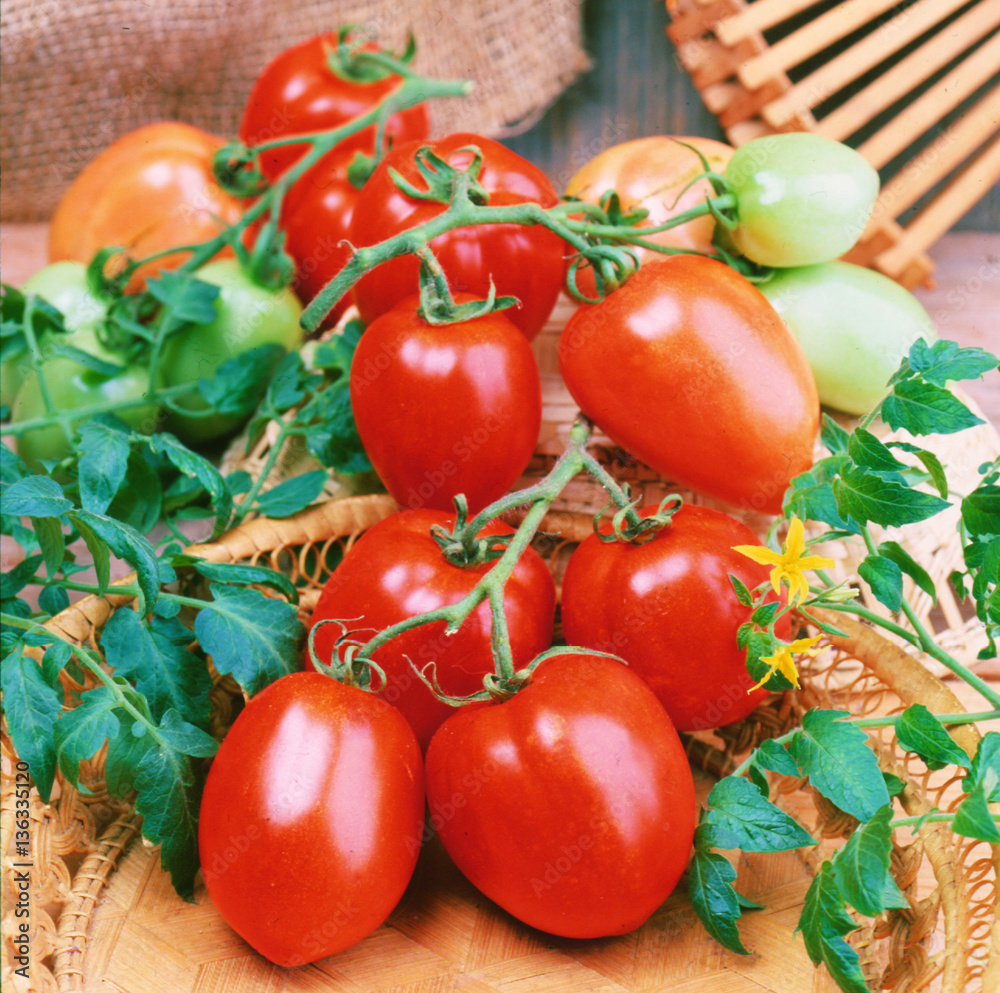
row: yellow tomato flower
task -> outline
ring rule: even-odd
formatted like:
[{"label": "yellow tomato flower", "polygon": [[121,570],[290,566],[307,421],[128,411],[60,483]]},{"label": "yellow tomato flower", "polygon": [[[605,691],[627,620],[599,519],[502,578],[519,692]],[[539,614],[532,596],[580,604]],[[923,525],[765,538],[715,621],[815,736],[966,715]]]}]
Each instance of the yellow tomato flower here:
[{"label": "yellow tomato flower", "polygon": [[821,639],[819,635],[811,638],[799,639],[790,643],[781,644],[777,652],[770,656],[762,656],[760,660],[768,665],[768,671],[760,681],[747,692],[752,692],[766,683],[775,671],[781,673],[797,688],[799,687],[798,672],[793,655],[804,654],[814,658],[820,650],[815,644]]},{"label": "yellow tomato flower", "polygon": [[786,581],[789,588],[789,603],[795,603],[809,595],[808,582],[803,571],[835,566],[834,560],[816,555],[806,555],[804,525],[800,519],[792,516],[783,550],[779,553],[760,545],[734,545],[735,550],[761,564],[772,566],[770,581],[775,593],[779,593],[781,582]]}]

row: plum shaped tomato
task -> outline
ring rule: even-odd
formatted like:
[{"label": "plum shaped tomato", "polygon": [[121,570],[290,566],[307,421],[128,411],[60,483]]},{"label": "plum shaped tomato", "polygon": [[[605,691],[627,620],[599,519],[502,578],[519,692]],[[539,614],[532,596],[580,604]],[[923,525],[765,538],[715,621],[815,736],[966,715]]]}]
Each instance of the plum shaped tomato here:
[{"label": "plum shaped tomato", "polygon": [[[433,239],[428,243],[442,265],[452,291],[486,299],[492,279],[498,296],[515,296],[521,305],[508,311],[510,319],[531,340],[541,329],[551,313],[561,289],[568,246],[561,238],[541,225],[490,224],[454,229]],[[413,198],[400,190],[393,181],[393,171],[421,190],[428,186],[417,166],[415,154],[425,143],[413,142],[396,147],[385,157],[361,191],[351,226],[349,242],[358,247],[370,246],[434,218],[447,208],[443,203]],[[478,179],[494,207],[533,201],[549,208],[559,200],[550,182],[536,166],[492,139],[469,133],[456,133],[427,144],[433,153],[456,169],[467,169],[474,159],[473,145],[483,154]],[[419,264],[414,256],[390,259],[365,275],[354,287],[354,297],[364,323],[370,323],[405,297],[417,292]]]},{"label": "plum shaped tomato", "polygon": [[[458,602],[495,563],[463,568],[448,562],[430,532],[431,526],[453,527],[455,516],[432,510],[405,510],[391,515],[364,533],[333,572],[317,602],[309,625],[332,619],[343,620],[360,641],[369,641],[373,634],[409,617]],[[453,709],[435,698],[415,674],[410,662],[422,669],[433,661],[440,688],[453,696],[464,696],[483,689],[483,676],[494,671],[489,603],[483,602],[454,634],[445,636],[445,622],[422,625],[393,638],[374,652],[373,659],[388,679],[382,696],[402,712],[425,748],[435,730]],[[556,595],[553,578],[541,557],[530,547],[519,561],[504,589],[504,606],[515,665],[522,666],[551,645]],[[329,663],[340,631],[334,623],[317,628],[314,645],[318,659]],[[479,535],[512,533],[507,526],[494,522]]]},{"label": "plum shaped tomato", "polygon": [[[764,688],[748,693],[756,681],[747,673],[745,654],[737,645],[737,628],[750,620],[751,608],[739,604],[728,577],[732,573],[751,589],[768,579],[769,570],[732,549],[738,544],[761,544],[749,527],[719,510],[688,504],[675,511],[669,524],[644,543],[606,542],[594,534],[584,540],[573,553],[565,571],[561,600],[563,630],[567,643],[618,655],[650,686],[680,731],[705,730],[742,720],[769,694]],[[778,624],[777,635],[787,637],[791,629],[786,617]],[[647,517],[657,509],[649,506],[640,513]],[[610,526],[602,526],[603,534],[610,534]]]},{"label": "plum shaped tomato", "polygon": [[[76,177],[57,206],[49,228],[48,252],[50,261],[75,260],[89,264],[96,252],[107,245],[125,248],[134,259],[209,240],[242,217],[243,203],[223,190],[216,181],[211,167],[214,155],[224,144],[222,139],[190,125],[177,122],[157,122],[131,131],[100,152]],[[140,289],[145,279],[165,268],[175,268],[184,262],[189,253],[180,252],[163,256],[140,267],[129,282],[129,289]]]},{"label": "plum shaped tomato", "polygon": [[669,717],[646,684],[619,661],[596,655],[559,654],[540,662],[528,684],[502,703],[466,705],[453,714],[436,733],[426,754],[427,799],[431,818],[452,861],[479,890],[525,924],[562,937],[587,938],[624,934],[640,926],[672,892],[688,860],[696,821],[695,791],[686,755]]},{"label": "plum shaped tomato", "polygon": [[[709,138],[654,135],[623,142],[604,150],[576,172],[567,185],[564,195],[597,204],[606,192],[615,190],[623,211],[643,209],[650,213],[636,228],[656,226],[697,205],[713,193],[710,181],[698,178],[705,170],[694,148],[702,153],[716,172],[722,171],[735,151],[730,145]],[[649,241],[666,246],[704,253],[714,253],[713,238],[717,222],[711,214],[705,214],[678,226],[646,237]],[[595,289],[592,271],[581,267],[577,272],[577,286],[587,296],[594,297]],[[636,252],[641,262],[663,257],[649,248],[637,247]]]},{"label": "plum shaped tomato", "polygon": [[452,509],[454,496],[464,493],[470,510],[474,513],[507,492],[523,473],[536,447],[541,423],[541,389],[536,360],[527,340],[501,311],[446,325],[430,325],[417,314],[417,299],[411,297],[366,327],[353,358],[350,374],[350,401],[361,441],[381,481],[401,506]]},{"label": "plum shaped tomato", "polygon": [[783,494],[792,478],[811,467],[819,423],[819,403],[814,378],[801,348],[768,301],[755,286],[724,263],[692,254],[650,262],[599,304],[580,306],[568,320],[559,342],[559,361],[565,383],[581,410],[618,445],[673,481],[742,510],[780,513]]},{"label": "plum shaped tomato", "polygon": [[937,337],[932,319],[914,295],[894,280],[872,269],[841,261],[777,270],[759,286],[802,346],[816,380],[820,402],[836,410],[859,416],[868,413],[888,393],[888,383],[918,337],[932,343]]},{"label": "plum shaped tomato", "polygon": [[[263,69],[252,87],[239,128],[240,141],[251,146],[270,140],[336,128],[369,111],[399,87],[402,78],[395,74],[369,79],[347,78],[336,66],[339,41],[337,33],[324,33],[306,39],[282,51]],[[429,117],[425,106],[418,105],[390,115],[385,124],[383,137],[394,145],[426,137],[429,133]],[[259,156],[261,171],[272,182],[309,150],[307,144],[290,144],[270,149]],[[349,161],[355,152],[375,153],[376,128],[373,124],[346,139],[336,148],[336,155]],[[376,46],[368,44],[364,48],[375,50]]]},{"label": "plum shaped tomato", "polygon": [[857,242],[869,221],[879,188],[878,173],[858,152],[841,142],[808,132],[791,132],[761,136],[740,147],[730,159],[723,176],[737,200],[737,226],[729,235],[736,248],[753,261],[765,266],[780,267],[808,265],[837,259]]},{"label": "plum shaped tomato", "polygon": [[211,764],[200,807],[199,852],[206,888],[221,917],[259,953],[280,966],[291,967],[326,957],[359,941],[381,925],[400,899],[413,873],[423,831],[424,803],[422,756],[410,728],[398,712],[375,695],[318,673],[295,673],[279,679],[252,698],[228,732]]}]

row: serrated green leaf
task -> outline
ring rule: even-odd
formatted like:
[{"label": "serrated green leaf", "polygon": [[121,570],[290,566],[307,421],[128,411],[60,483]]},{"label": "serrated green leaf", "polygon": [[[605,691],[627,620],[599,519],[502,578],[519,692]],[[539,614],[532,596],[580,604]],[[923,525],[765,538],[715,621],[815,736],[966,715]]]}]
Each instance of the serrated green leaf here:
[{"label": "serrated green leaf", "polygon": [[147,287],[151,295],[166,306],[174,323],[190,322],[197,324],[208,324],[215,320],[218,314],[214,303],[220,292],[220,288],[216,285],[201,281],[190,273],[170,270],[163,270],[156,276],[147,280]]},{"label": "serrated green leaf", "polygon": [[26,465],[14,451],[5,445],[0,444],[0,483],[6,486],[26,477],[28,473]]},{"label": "serrated green leaf", "polygon": [[821,442],[831,454],[846,454],[848,450],[850,435],[841,425],[828,414],[824,413],[822,417],[821,432]]},{"label": "serrated green leaf", "polygon": [[896,881],[890,873],[886,878],[886,882],[882,898],[883,907],[886,909],[901,909],[905,910],[910,909],[911,905],[905,894],[901,891]]},{"label": "serrated green leaf", "polygon": [[59,517],[73,508],[72,502],[66,498],[62,488],[56,480],[47,476],[29,475],[3,487],[3,514],[18,517],[30,517],[34,518]]},{"label": "serrated green leaf", "polygon": [[273,415],[280,415],[304,402],[307,388],[318,386],[322,379],[321,375],[310,372],[306,369],[300,353],[293,351],[284,356],[278,363],[268,385],[263,407]]},{"label": "serrated green leaf", "polygon": [[123,711],[118,711],[119,731],[109,742],[105,763],[105,784],[110,795],[120,798],[126,798],[135,788],[139,766],[146,753],[155,744],[152,735],[145,733],[138,735],[134,732],[135,720]]},{"label": "serrated green leaf", "polygon": [[[158,561],[154,548],[145,537],[129,525],[105,515],[79,510],[68,515],[81,532],[86,528],[110,549],[118,557],[132,565],[136,572],[137,582],[145,600],[147,608],[151,608],[158,596],[161,582]],[[84,535],[88,548],[93,552],[92,542]]]},{"label": "serrated green leaf", "polygon": [[269,490],[258,495],[257,500],[257,511],[270,518],[283,518],[291,516],[312,504],[320,495],[329,478],[329,473],[322,469],[307,472],[286,480]]},{"label": "serrated green leaf", "polygon": [[810,520],[824,523],[836,529],[860,533],[857,527],[844,519],[839,512],[832,485],[841,465],[846,461],[846,456],[832,456],[814,465],[812,469],[794,478],[783,497],[783,512],[786,517],[795,516],[803,520]]},{"label": "serrated green leaf", "polygon": [[5,657],[0,668],[0,688],[3,694],[3,706],[12,743],[18,756],[30,766],[32,776],[43,801],[48,802],[53,784],[56,766],[56,747],[53,728],[62,710],[63,693],[47,683],[38,664],[18,649]]},{"label": "serrated green leaf", "polygon": [[864,428],[859,427],[851,434],[848,446],[848,453],[855,464],[880,473],[887,472],[895,473],[907,469],[907,465],[895,458],[890,449],[875,436]]},{"label": "serrated green leaf", "polygon": [[60,640],[55,640],[46,649],[43,655],[41,671],[46,683],[54,688],[62,696],[62,690],[59,684],[59,676],[72,659],[73,653],[72,646],[67,642]]},{"label": "serrated green leaf", "polygon": [[732,885],[738,873],[727,858],[717,853],[696,849],[689,868],[688,881],[688,893],[693,907],[708,933],[727,949],[740,954],[749,954],[740,938],[737,923],[741,915],[738,897]]},{"label": "serrated green leaf", "polygon": [[858,574],[868,584],[877,600],[894,613],[899,611],[902,605],[903,593],[902,572],[899,566],[892,560],[875,553],[867,556],[858,566]]},{"label": "serrated green leaf", "polygon": [[883,771],[882,775],[886,785],[890,797],[894,797],[900,795],[906,787],[905,781],[901,778],[891,773]]},{"label": "serrated green leaf", "polygon": [[163,507],[163,490],[159,475],[149,463],[148,453],[137,449],[130,452],[127,459],[125,479],[107,509],[107,514],[145,534],[153,530],[161,518]]},{"label": "serrated green leaf", "polygon": [[883,805],[889,802],[888,792],[874,753],[868,745],[866,732],[840,719],[849,715],[847,711],[827,710],[810,710],[803,715],[802,726],[788,744],[788,750],[812,785],[840,809],[862,821],[869,821]]},{"label": "serrated green leaf", "polygon": [[39,555],[32,555],[25,558],[13,568],[0,574],[0,599],[5,601],[13,598],[30,583],[34,580],[38,568],[43,562],[43,557]]},{"label": "serrated green leaf", "polygon": [[888,480],[868,472],[862,468],[847,464],[843,466],[839,478],[831,483],[839,514],[861,525],[871,522],[884,526],[895,526],[922,521],[947,508],[950,504],[938,497],[912,489],[893,480]]},{"label": "serrated green leaf", "polygon": [[894,441],[889,443],[889,447],[914,454],[926,469],[940,496],[944,499],[948,498],[949,490],[944,467],[935,453],[905,442]]},{"label": "serrated green leaf", "polygon": [[845,993],[869,993],[861,968],[858,954],[843,938],[857,928],[856,924],[845,909],[830,862],[824,862],[808,890],[798,927],[803,936],[807,952],[815,964],[824,963],[831,976]]},{"label": "serrated green leaf", "polygon": [[82,693],[79,705],[62,715],[56,723],[54,731],[57,761],[60,770],[68,781],[79,788],[79,767],[81,762],[91,759],[103,745],[106,739],[118,733],[119,725],[115,710],[119,705],[112,691],[106,686],[100,686]]},{"label": "serrated green leaf", "polygon": [[176,710],[168,710],[163,716],[158,728],[159,735],[165,739],[172,748],[187,755],[205,758],[213,756],[218,750],[218,742],[204,730],[185,721]]},{"label": "serrated green leaf", "polygon": [[760,743],[754,757],[754,762],[762,768],[795,778],[800,777],[801,772],[795,761],[785,747],[773,739],[765,739]]},{"label": "serrated green leaf", "polygon": [[[974,755],[964,786],[965,791],[969,792],[978,786],[984,783],[989,770],[993,770],[997,775],[1000,782],[1000,732],[990,731],[983,736]],[[987,794],[987,799],[991,802],[1000,802],[1000,785]]]},{"label": "serrated green leaf", "polygon": [[35,530],[35,536],[42,554],[48,577],[52,579],[61,568],[65,554],[66,543],[62,524],[57,517],[43,517],[41,518],[32,518],[32,524]]},{"label": "serrated green leaf", "polygon": [[101,644],[106,660],[116,673],[135,683],[136,689],[146,697],[152,717],[158,722],[168,710],[175,709],[186,721],[206,727],[210,711],[209,693],[211,682],[205,663],[185,647],[193,640],[191,632],[176,620],[154,616],[147,626],[134,609],[118,609],[109,619],[102,632]]},{"label": "serrated green leaf", "polygon": [[716,783],[709,795],[707,802],[709,809],[704,821],[716,847],[737,848],[747,852],[766,852],[781,851],[816,844],[811,836],[789,815],[766,799],[753,784],[742,778],[729,776]]},{"label": "serrated green leaf", "polygon": [[125,477],[129,454],[128,436],[95,419],[82,424],[79,431],[81,455],[77,466],[82,507],[91,512],[102,514],[107,510]]},{"label": "serrated green leaf", "polygon": [[198,612],[194,627],[195,634],[203,650],[210,655],[217,670],[222,674],[231,673],[243,689],[252,696],[280,677],[301,668],[300,645],[304,630],[293,606],[280,600],[268,598],[258,591],[212,583],[209,587],[213,600]]},{"label": "serrated green leaf", "polygon": [[889,825],[892,818],[892,804],[887,804],[869,821],[858,825],[852,833],[844,847],[838,851],[832,860],[837,886],[843,899],[861,913],[869,917],[874,917],[883,912],[887,883],[890,878],[891,832]]},{"label": "serrated green leaf", "polygon": [[914,435],[951,434],[984,423],[981,418],[972,413],[953,393],[943,387],[917,379],[908,379],[897,383],[890,394],[883,400],[880,411],[882,419],[894,430],[903,429]]},{"label": "serrated green leaf", "polygon": [[913,704],[902,713],[896,723],[896,735],[899,745],[907,751],[917,754],[931,770],[936,770],[952,764],[966,768],[970,768],[970,759],[967,753],[955,742],[941,722],[923,704]]},{"label": "serrated green leaf", "polygon": [[973,347],[965,348],[959,346],[957,342],[942,338],[930,345],[922,339],[917,339],[911,349],[909,360],[909,367],[929,382],[944,386],[947,382],[975,379],[997,368],[998,361],[996,356],[982,349]]},{"label": "serrated green leaf", "polygon": [[170,557],[170,563],[178,567],[191,566],[202,576],[214,582],[242,585],[266,586],[277,590],[293,603],[298,603],[299,593],[287,575],[264,566],[255,566],[238,563],[218,563],[181,553]]},{"label": "serrated green leaf", "polygon": [[728,577],[737,599],[740,604],[746,606],[751,606],[753,602],[752,596],[747,586],[736,576],[730,573]]},{"label": "serrated green leaf", "polygon": [[372,471],[372,465],[362,445],[353,416],[347,384],[336,383],[329,386],[315,395],[302,409],[297,420],[307,427],[305,438],[307,450],[322,465],[341,473],[352,474]]},{"label": "serrated green leaf", "polygon": [[893,562],[906,574],[926,593],[936,602],[937,595],[934,583],[930,576],[897,541],[885,540],[879,546],[879,556]]},{"label": "serrated green leaf", "polygon": [[272,344],[260,346],[237,355],[223,363],[213,373],[211,378],[200,378],[197,382],[197,391],[207,404],[220,414],[244,417],[252,413],[264,398],[272,372],[286,351],[281,345]]},{"label": "serrated green leaf", "polygon": [[961,512],[963,524],[969,535],[975,537],[989,537],[1000,535],[1000,486],[993,484],[983,484],[963,499],[961,505]]},{"label": "serrated green leaf", "polygon": [[76,529],[85,543],[89,553],[96,576],[98,584],[99,593],[103,595],[108,589],[110,582],[110,561],[111,553],[107,543],[103,539],[99,533],[92,528],[86,520],[76,519],[74,523]]},{"label": "serrated green leaf", "polygon": [[195,778],[189,757],[168,746],[155,745],[145,752],[138,766],[135,785],[138,792],[135,804],[136,811],[143,816],[143,835],[154,844],[159,844],[161,865],[170,874],[174,890],[185,900],[192,901],[195,876],[198,868],[197,839],[197,823],[202,783]]},{"label": "serrated green leaf", "polygon": [[990,810],[988,797],[996,792],[1000,779],[995,769],[989,767],[984,774],[982,779],[961,802],[956,811],[952,826],[954,832],[963,836],[994,843],[1000,843],[1000,826]]},{"label": "serrated green leaf", "polygon": [[46,586],[40,591],[38,599],[39,608],[48,615],[54,616],[69,606],[70,602],[67,591],[59,586]]}]

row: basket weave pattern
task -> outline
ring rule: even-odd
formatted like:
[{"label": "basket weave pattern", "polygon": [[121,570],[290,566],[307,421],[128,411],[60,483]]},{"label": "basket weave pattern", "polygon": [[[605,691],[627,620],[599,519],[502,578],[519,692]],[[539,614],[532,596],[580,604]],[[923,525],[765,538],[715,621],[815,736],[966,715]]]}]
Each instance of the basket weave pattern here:
[{"label": "basket weave pattern", "polygon": [[[115,803],[102,791],[100,754],[83,773],[91,796],[63,784],[51,806],[32,798],[34,956],[36,985],[26,986],[10,973],[9,947],[4,948],[4,989],[58,991],[104,989],[103,979],[130,993],[151,990],[323,990],[351,978],[358,989],[501,991],[521,975],[524,990],[548,990],[544,977],[563,977],[566,989],[621,990],[687,989],[680,979],[697,980],[690,990],[740,989],[741,968],[750,988],[788,992],[812,972],[799,943],[795,960],[788,947],[811,870],[854,827],[853,822],[799,782],[775,777],[776,800],[805,821],[822,844],[790,860],[800,870],[780,886],[764,885],[773,856],[741,856],[741,887],[752,897],[768,890],[769,909],[743,918],[744,936],[760,953],[755,966],[718,948],[701,930],[681,888],[637,934],[603,942],[564,942],[530,932],[475,894],[432,840],[407,894],[386,925],[355,948],[302,970],[278,971],[257,957],[223,924],[200,889],[197,906],[175,898],[152,853],[139,846],[122,858],[139,833],[139,822],[127,804]],[[994,939],[1000,847],[957,839],[941,824],[928,824],[913,838],[898,831],[893,874],[913,905],[909,911],[890,911],[853,935],[874,989],[959,991],[988,989],[1000,961]],[[832,647],[803,671],[803,691],[777,696],[740,724],[686,740],[695,773],[725,774],[757,742],[790,729],[808,706],[839,707],[860,714],[885,714],[917,700],[943,712],[962,710],[952,693],[915,659],[871,632]],[[331,501],[286,521],[251,520],[213,544],[190,549],[213,561],[261,562],[285,570],[303,589],[303,613],[307,613],[332,564],[362,531],[395,509],[390,498],[375,495]],[[871,738],[884,768],[907,780],[903,804],[909,813],[950,806],[957,794],[954,781],[895,749],[890,736],[878,731]],[[50,623],[78,643],[98,645],[101,626],[127,599],[112,595],[83,599]],[[563,537],[540,542],[558,580],[567,555],[591,527],[590,516],[562,512],[549,516],[542,529]],[[242,699],[231,680],[221,679],[213,692],[215,731],[221,734]],[[974,750],[977,734],[972,727],[955,732],[962,747]],[[4,869],[5,907],[13,882],[9,859]],[[819,972],[813,990],[835,989]],[[4,766],[16,760],[5,734]],[[10,824],[4,819],[4,847],[9,852]],[[700,796],[711,782],[702,775]],[[422,985],[406,985],[419,973]]]}]

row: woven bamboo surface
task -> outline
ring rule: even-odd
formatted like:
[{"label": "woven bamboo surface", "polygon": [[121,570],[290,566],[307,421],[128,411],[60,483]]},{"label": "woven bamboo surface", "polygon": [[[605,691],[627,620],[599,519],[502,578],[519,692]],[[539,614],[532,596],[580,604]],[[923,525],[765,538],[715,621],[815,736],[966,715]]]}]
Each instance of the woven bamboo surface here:
[{"label": "woven bamboo surface", "polygon": [[812,131],[855,146],[880,173],[883,185],[868,228],[846,259],[876,268],[909,287],[926,282],[934,268],[926,250],[1000,180],[1000,90],[995,81],[1000,58],[1000,0],[751,0],[666,0],[673,21],[667,31],[698,90],[735,146],[763,134],[794,130]]}]

